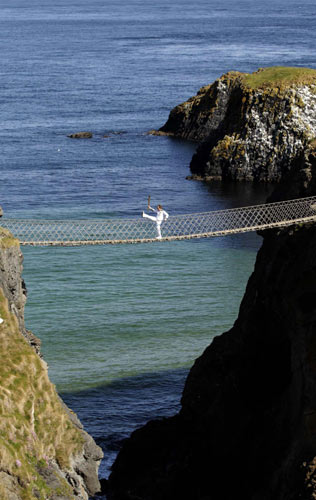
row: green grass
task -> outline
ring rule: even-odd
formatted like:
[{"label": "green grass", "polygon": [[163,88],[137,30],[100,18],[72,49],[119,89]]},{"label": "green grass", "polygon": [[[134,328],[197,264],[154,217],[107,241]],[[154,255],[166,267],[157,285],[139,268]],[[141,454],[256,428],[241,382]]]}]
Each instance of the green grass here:
[{"label": "green grass", "polygon": [[[20,333],[16,317],[8,309],[8,304],[0,287],[0,313],[4,321],[0,326],[0,340],[1,344],[0,369],[0,469],[5,470],[18,479],[21,490],[20,494],[23,500],[44,499],[49,498],[47,487],[39,473],[39,467],[52,461],[57,461],[62,469],[66,470],[70,466],[71,457],[82,451],[83,437],[81,432],[73,425],[61,404],[54,385],[49,381],[46,366]],[[69,498],[72,498],[71,490],[60,476],[60,488],[68,490]],[[5,492],[1,492],[1,498],[5,498]]]},{"label": "green grass", "polygon": [[10,231],[4,228],[0,227],[0,248],[5,249],[3,248],[8,248],[14,246],[19,246],[19,240],[13,237],[13,236],[10,232]]},{"label": "green grass", "polygon": [[252,89],[265,88],[275,88],[284,89],[292,86],[293,85],[316,85],[316,70],[307,68],[274,66],[274,67],[261,68],[256,72],[242,76],[242,81],[244,85]]}]

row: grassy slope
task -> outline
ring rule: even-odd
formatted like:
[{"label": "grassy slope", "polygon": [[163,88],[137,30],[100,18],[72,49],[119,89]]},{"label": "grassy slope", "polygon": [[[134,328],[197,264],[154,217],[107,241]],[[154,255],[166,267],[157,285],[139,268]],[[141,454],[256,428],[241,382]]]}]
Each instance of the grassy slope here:
[{"label": "grassy slope", "polygon": [[277,87],[283,89],[295,85],[316,85],[316,70],[307,68],[274,66],[276,67],[271,67],[259,69],[258,71],[251,74],[245,74],[242,78],[242,82],[248,87],[252,89],[263,88],[273,88]]},{"label": "grassy slope", "polygon": [[[0,326],[1,357],[0,362],[0,471],[5,471],[19,480],[20,495],[23,500],[44,499],[49,498],[50,490],[38,471],[56,461],[61,469],[67,469],[70,458],[82,450],[83,439],[80,431],[73,425],[62,406],[54,386],[49,380],[45,364],[30,346],[19,331],[17,319],[13,314],[9,312],[7,301],[0,287],[0,317],[5,320]],[[18,241],[11,237],[9,233],[1,229],[0,234],[0,249],[18,245]],[[60,480],[60,489],[68,498],[73,498],[72,492],[65,481]],[[0,485],[0,494],[1,500],[10,500],[3,485]],[[36,491],[38,496],[33,496]]]}]

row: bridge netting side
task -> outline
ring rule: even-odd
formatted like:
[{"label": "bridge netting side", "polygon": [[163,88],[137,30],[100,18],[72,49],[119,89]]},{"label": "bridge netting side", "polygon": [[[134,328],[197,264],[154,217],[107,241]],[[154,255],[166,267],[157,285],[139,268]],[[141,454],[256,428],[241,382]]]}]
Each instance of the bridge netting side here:
[{"label": "bridge netting side", "polygon": [[[201,213],[172,216],[162,225],[162,240],[184,239],[224,235],[288,225],[295,223],[316,220],[316,197],[305,198],[252,206]],[[2,219],[0,225],[10,230],[20,241],[22,245],[68,245],[132,243],[152,241],[156,240],[156,226],[154,222],[140,217],[133,219],[56,220]]]}]

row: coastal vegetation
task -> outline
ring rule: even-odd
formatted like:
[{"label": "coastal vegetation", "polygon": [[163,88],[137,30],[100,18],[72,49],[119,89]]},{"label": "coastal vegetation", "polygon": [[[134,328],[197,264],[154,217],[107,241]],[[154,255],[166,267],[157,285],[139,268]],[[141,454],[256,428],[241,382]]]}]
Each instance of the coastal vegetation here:
[{"label": "coastal vegetation", "polygon": [[15,247],[19,246],[19,240],[13,237],[13,236],[10,232],[10,231],[4,228],[0,227],[0,249],[11,248],[9,247],[15,246]]},{"label": "coastal vegetation", "polygon": [[252,89],[278,88],[280,91],[293,86],[316,85],[316,70],[308,68],[275,66],[275,67],[260,68],[259,70],[251,74],[241,74],[242,82],[248,87]]},{"label": "coastal vegetation", "polygon": [[24,317],[24,306],[26,298],[26,288],[21,276],[23,259],[18,240],[6,229],[0,227],[0,336],[1,348],[0,373],[0,500],[65,500],[70,499],[87,500],[89,495],[95,494],[100,488],[97,471],[102,455],[101,450],[84,430],[76,415],[62,402],[48,376],[47,365],[40,355],[40,342],[33,333],[25,328]]},{"label": "coastal vegetation", "polygon": [[[80,452],[83,446],[83,438],[80,430],[75,427],[67,415],[58,396],[54,386],[49,380],[45,364],[39,357],[20,333],[16,317],[8,309],[8,303],[0,289],[0,316],[4,321],[0,326],[1,357],[0,368],[0,470],[16,478],[16,484],[23,500],[43,499],[47,498],[52,490],[43,479],[43,470],[51,468],[55,461],[62,470],[66,470],[70,465],[71,458]],[[65,480],[56,475],[56,480],[67,495],[72,499],[72,490]],[[11,500],[9,496],[3,491],[1,496],[2,500]]]}]

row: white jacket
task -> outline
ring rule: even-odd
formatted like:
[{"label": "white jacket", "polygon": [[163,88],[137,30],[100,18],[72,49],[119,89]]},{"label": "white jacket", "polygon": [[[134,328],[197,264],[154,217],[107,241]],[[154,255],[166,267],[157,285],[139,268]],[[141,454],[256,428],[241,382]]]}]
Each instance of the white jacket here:
[{"label": "white jacket", "polygon": [[150,207],[148,208],[153,211],[157,214],[156,217],[156,222],[159,224],[161,224],[163,221],[168,219],[169,215],[165,210],[157,210]]}]

